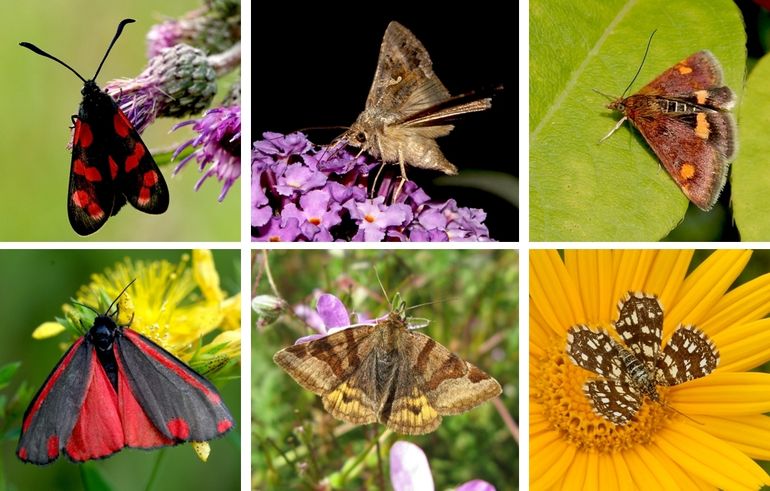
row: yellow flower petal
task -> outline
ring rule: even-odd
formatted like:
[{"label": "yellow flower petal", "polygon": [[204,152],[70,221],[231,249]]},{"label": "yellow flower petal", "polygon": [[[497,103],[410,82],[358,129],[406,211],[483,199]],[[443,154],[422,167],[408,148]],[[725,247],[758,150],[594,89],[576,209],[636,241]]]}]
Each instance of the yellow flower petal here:
[{"label": "yellow flower petal", "polygon": [[33,339],[44,339],[55,336],[59,334],[65,330],[65,327],[60,324],[56,322],[44,322],[33,331],[32,335]]},{"label": "yellow flower petal", "polygon": [[223,312],[224,317],[221,325],[219,326],[223,329],[241,329],[241,294],[239,293],[224,300],[221,307]]},{"label": "yellow flower petal", "polygon": [[531,292],[531,297],[540,314],[546,321],[545,325],[561,336],[572,325],[580,319],[586,319],[578,293],[574,283],[563,264],[557,252],[552,250],[542,251],[533,250],[530,254],[531,262],[530,274]]},{"label": "yellow flower petal", "polygon": [[770,319],[763,319],[740,325],[735,325],[716,334],[711,338],[719,349],[720,361],[717,371],[721,372],[728,371],[740,371],[752,369],[770,360]]},{"label": "yellow flower petal", "polygon": [[724,489],[758,489],[761,485],[770,483],[770,478],[762,468],[753,461],[730,445],[688,424],[671,425],[660,431],[656,444],[668,454],[677,454],[677,463],[690,473],[702,476],[706,481],[715,486]]},{"label": "yellow flower petal", "polygon": [[685,414],[701,414],[705,412],[712,415],[741,415],[761,413],[770,411],[770,374],[766,373],[750,372],[733,373],[729,372],[716,372],[707,377],[676,386],[669,393],[669,402]]},{"label": "yellow flower petal", "polygon": [[539,457],[530,460],[530,474],[532,478],[532,489],[548,489],[554,486],[563,479],[564,475],[571,466],[576,451],[576,447],[564,443],[556,432],[549,432],[545,434],[530,437],[530,447],[534,455]]},{"label": "yellow flower petal", "polygon": [[703,429],[712,435],[729,443],[752,458],[762,460],[770,460],[770,450],[766,444],[770,439],[770,417],[761,415],[723,416],[698,415],[698,422],[703,424]]},{"label": "yellow flower petal", "polygon": [[745,323],[763,318],[770,310],[770,274],[765,274],[744,284],[725,294],[709,313],[700,325],[711,333],[718,333],[737,324]]},{"label": "yellow flower petal", "polygon": [[194,277],[197,284],[207,300],[217,302],[222,302],[224,295],[220,288],[220,279],[215,267],[212,252],[208,250],[197,249],[192,252]]},{"label": "yellow flower petal", "polygon": [[717,250],[707,258],[688,276],[674,305],[670,307],[664,318],[664,327],[665,333],[669,333],[680,324],[693,324],[701,326],[701,322],[735,280],[744,268],[751,256],[751,251],[733,250]]}]

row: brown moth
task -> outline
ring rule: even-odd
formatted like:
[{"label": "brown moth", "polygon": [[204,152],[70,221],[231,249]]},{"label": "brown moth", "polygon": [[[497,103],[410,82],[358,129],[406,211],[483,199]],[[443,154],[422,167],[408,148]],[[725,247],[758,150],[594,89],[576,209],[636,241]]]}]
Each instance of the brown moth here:
[{"label": "brown moth", "polygon": [[451,175],[457,174],[457,168],[444,157],[435,140],[450,133],[454,126],[446,123],[448,119],[467,113],[482,111],[491,107],[491,98],[472,99],[472,93],[452,97],[433,71],[431,61],[428,53],[420,41],[406,28],[393,20],[387,28],[381,45],[377,68],[364,110],[342,138],[351,146],[359,148],[386,163],[398,163],[401,171],[402,184],[406,179],[405,164],[420,168],[436,170]]},{"label": "brown moth", "polygon": [[412,332],[401,307],[375,323],[348,328],[318,339],[285,348],[274,355],[274,361],[304,388],[321,396],[324,407],[335,418],[355,424],[381,423],[395,432],[403,434],[424,434],[434,431],[439,425],[443,416],[463,413],[500,394],[502,388],[495,379],[424,334]]}]

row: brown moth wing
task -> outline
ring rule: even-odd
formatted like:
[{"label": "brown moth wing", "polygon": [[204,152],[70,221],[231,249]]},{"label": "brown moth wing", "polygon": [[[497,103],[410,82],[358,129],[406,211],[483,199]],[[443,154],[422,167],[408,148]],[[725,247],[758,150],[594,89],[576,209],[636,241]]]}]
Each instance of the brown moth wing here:
[{"label": "brown moth wing", "polygon": [[381,46],[376,73],[366,102],[365,111],[376,108],[385,112],[398,114],[403,118],[449,99],[451,95],[434,73],[429,55],[420,41],[406,28],[393,20],[386,29]]},{"label": "brown moth wing", "polygon": [[318,339],[288,347],[276,353],[273,358],[274,362],[287,372],[296,382],[309,391],[322,396],[333,390],[350,377],[359,366],[360,362],[359,354],[372,352],[374,338],[370,336],[377,327],[373,325],[364,325],[358,327],[346,329]]},{"label": "brown moth wing", "polygon": [[681,96],[686,97],[692,95],[693,91],[704,89],[711,89],[723,85],[721,68],[715,57],[709,51],[705,50],[694,53],[665,71],[641,89],[638,93],[642,95],[661,95],[669,98]]},{"label": "brown moth wing", "polygon": [[403,345],[403,356],[405,360],[398,374],[394,393],[384,401],[379,413],[379,420],[395,431],[408,434],[422,434],[435,430],[441,422],[441,415],[451,415],[465,412],[500,394],[502,389],[496,380],[472,364],[465,361],[431,338],[421,333],[408,332],[403,335],[408,339]]},{"label": "brown moth wing", "polygon": [[[706,211],[712,208],[725,184],[728,168],[725,164],[733,158],[735,151],[735,123],[730,114],[708,109],[704,109],[686,113],[664,113],[654,106],[659,103],[657,98],[641,95],[632,95],[624,101],[626,116],[637,128],[658,157],[663,165],[685,194],[695,205]],[[678,143],[674,145],[660,145],[659,142],[669,141],[674,135]]]}]

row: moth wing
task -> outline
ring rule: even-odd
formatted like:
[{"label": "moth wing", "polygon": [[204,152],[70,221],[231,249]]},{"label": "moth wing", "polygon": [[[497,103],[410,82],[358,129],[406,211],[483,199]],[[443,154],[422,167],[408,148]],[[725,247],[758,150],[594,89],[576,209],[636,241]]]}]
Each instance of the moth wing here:
[{"label": "moth wing", "polygon": [[111,215],[117,212],[122,203],[116,205],[116,187],[117,168],[109,155],[109,146],[108,141],[100,130],[98,125],[94,125],[77,117],[74,123],[73,145],[68,193],[68,212],[69,220],[75,232],[81,235],[88,235],[97,231]]},{"label": "moth wing", "polygon": [[23,417],[21,434],[16,452],[17,456],[23,461],[40,465],[49,463],[57,458],[68,440],[76,423],[86,393],[87,385],[84,381],[89,379],[94,367],[93,350],[80,338],[64,355],[33,398]]},{"label": "moth wing", "polygon": [[422,420],[435,429],[441,419],[435,416],[457,414],[467,411],[500,394],[502,390],[497,381],[474,365],[464,360],[433,339],[421,333],[409,332],[409,343],[404,355],[405,363],[401,365],[407,368],[399,373],[400,380],[397,393],[392,407],[390,421],[396,413],[403,415],[405,420],[419,427]]},{"label": "moth wing", "polygon": [[639,91],[640,95],[659,96],[669,99],[675,99],[690,103],[722,110],[733,108],[735,101],[735,96],[729,88],[723,85],[723,78],[721,66],[711,52],[705,50],[693,54],[665,71]]},{"label": "moth wing", "polygon": [[[126,381],[128,390],[123,393],[127,396],[122,399],[121,408],[125,414],[124,418],[142,418],[136,411],[141,410],[168,442],[162,445],[175,444],[188,441],[206,441],[222,436],[234,426],[234,419],[214,386],[202,376],[152,341],[129,329],[123,329],[123,336],[116,336],[116,358],[118,362],[118,379]],[[130,398],[135,398],[136,405],[128,398],[130,391]],[[134,435],[141,442],[142,434]]]},{"label": "moth wing", "polygon": [[366,109],[377,108],[400,113],[403,117],[423,111],[450,98],[450,94],[433,72],[431,60],[427,51],[419,40],[406,28],[393,20],[387,28],[382,42],[376,71],[366,104]]},{"label": "moth wing", "polygon": [[148,149],[121,109],[116,105],[112,123],[114,127],[111,161],[110,165],[117,165],[117,173],[118,189],[132,206],[141,211],[151,214],[161,214],[167,210],[169,203],[169,192],[163,176]]},{"label": "moth wing", "polygon": [[[629,118],[645,139],[665,168],[687,197],[697,206],[706,211],[712,208],[725,184],[730,163],[735,153],[735,123],[730,114],[708,110],[685,113],[659,113],[654,120],[643,117]],[[661,145],[660,142],[671,142],[671,135],[676,135],[677,140],[676,144]]]},{"label": "moth wing", "polygon": [[274,362],[290,375],[302,387],[321,396],[325,408],[334,416],[340,419],[358,424],[370,423],[376,421],[375,406],[375,396],[373,392],[374,374],[370,373],[372,365],[373,340],[371,336],[375,329],[376,325],[365,325],[339,331],[324,337],[285,348],[274,355]]}]

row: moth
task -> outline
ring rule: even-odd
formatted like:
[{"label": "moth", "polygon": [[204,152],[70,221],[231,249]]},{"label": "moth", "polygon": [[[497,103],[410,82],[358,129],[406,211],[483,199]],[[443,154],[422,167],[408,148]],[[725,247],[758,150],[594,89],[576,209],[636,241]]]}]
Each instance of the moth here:
[{"label": "moth", "polygon": [[154,342],[126,326],[117,324],[118,311],[111,312],[113,306],[131,285],[133,280],[118,296],[103,314],[97,312],[91,328],[68,349],[32,400],[24,415],[16,454],[22,461],[40,465],[48,464],[63,454],[75,462],[105,458],[126,447],[146,449],[177,445],[184,442],[203,442],[222,436],[234,427],[234,419],[214,386],[202,376]]},{"label": "moth", "polygon": [[414,167],[440,171],[449,175],[457,175],[458,169],[446,159],[435,140],[450,133],[454,126],[446,123],[449,119],[468,113],[482,111],[491,108],[491,98],[474,99],[474,93],[452,96],[434,73],[430,56],[420,41],[406,28],[393,20],[386,29],[380,50],[377,68],[366,102],[365,109],[341,138],[350,145],[386,163],[399,163],[401,174],[401,186],[407,180],[405,165],[410,165]]},{"label": "moth", "polygon": [[719,353],[716,347],[704,332],[693,326],[677,326],[662,351],[663,310],[656,296],[639,292],[629,292],[618,304],[618,319],[613,325],[624,344],[619,343],[606,329],[595,331],[584,325],[572,326],[567,333],[566,353],[574,364],[600,376],[586,381],[583,387],[584,393],[591,403],[595,413],[617,425],[624,425],[630,422],[639,410],[645,398],[664,405],[656,386],[673,386],[708,375],[719,365]]},{"label": "moth", "polygon": [[666,170],[689,200],[701,209],[707,211],[713,207],[725,184],[730,162],[734,159],[736,150],[736,124],[729,111],[735,105],[735,96],[731,89],[724,85],[721,66],[712,53],[705,50],[694,53],[665,71],[635,94],[625,98],[621,95],[606,107],[624,115],[603,141],[611,135],[627,120],[636,127],[657,156]]},{"label": "moth", "polygon": [[355,424],[381,423],[396,433],[418,435],[434,431],[441,424],[442,416],[463,413],[500,394],[501,386],[495,379],[424,334],[411,331],[402,303],[386,317],[374,323],[347,328],[324,337],[285,348],[274,355],[274,361],[305,389],[321,396],[324,407],[335,418]]},{"label": "moth", "polygon": [[72,116],[74,127],[67,205],[69,221],[74,231],[80,235],[89,235],[101,228],[110,216],[115,216],[127,201],[135,208],[148,214],[161,214],[167,210],[169,203],[169,192],[165,181],[150,152],[133,126],[111,95],[101,90],[95,81],[109,53],[126,24],[136,22],[132,19],[124,19],[119,24],[117,31],[93,77],[87,80],[67,64],[30,43],[22,42],[21,46],[59,63],[74,73],[84,84],[81,93],[83,97],[77,116]]}]

